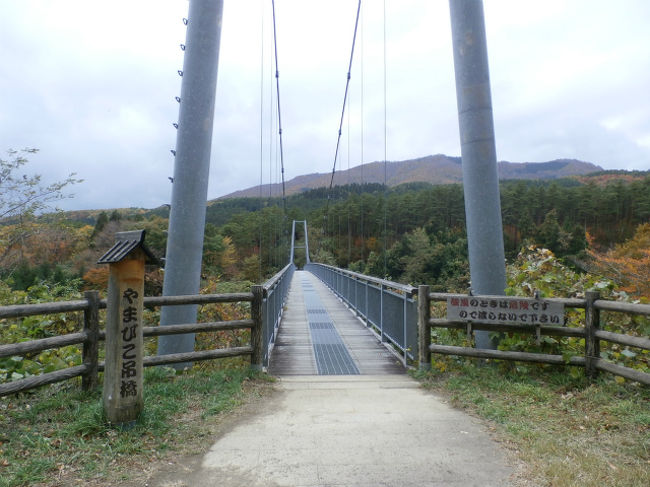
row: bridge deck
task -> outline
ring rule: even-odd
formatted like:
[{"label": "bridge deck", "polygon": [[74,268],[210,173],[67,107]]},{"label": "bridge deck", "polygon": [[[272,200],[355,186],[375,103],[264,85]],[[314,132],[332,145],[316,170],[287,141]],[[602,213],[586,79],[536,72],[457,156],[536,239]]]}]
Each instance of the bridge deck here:
[{"label": "bridge deck", "polygon": [[289,291],[286,307],[270,361],[269,372],[274,375],[372,375],[405,373],[400,361],[379,342],[373,333],[364,326],[358,319],[318,278],[306,271],[295,271]]}]

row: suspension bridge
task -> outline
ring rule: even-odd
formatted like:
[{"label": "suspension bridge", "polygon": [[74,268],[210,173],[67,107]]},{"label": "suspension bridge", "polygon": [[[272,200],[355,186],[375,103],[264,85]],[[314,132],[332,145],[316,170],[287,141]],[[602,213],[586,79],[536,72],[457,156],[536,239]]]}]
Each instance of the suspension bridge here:
[{"label": "suspension bridge", "polygon": [[[258,413],[217,440],[198,468],[178,473],[184,485],[193,485],[382,486],[508,486],[514,472],[505,455],[481,425],[423,390],[404,373],[409,363],[430,369],[431,352],[547,363],[566,364],[563,356],[497,351],[488,331],[523,329],[529,332],[585,337],[585,358],[572,357],[571,365],[584,366],[592,378],[598,369],[645,381],[649,377],[599,360],[597,296],[593,294],[581,303],[567,300],[568,305],[585,307],[585,330],[578,332],[552,329],[536,314],[522,315],[526,325],[540,318],[534,328],[517,323],[505,324],[447,321],[439,326],[464,327],[480,350],[431,344],[430,299],[428,286],[412,287],[312,262],[306,221],[293,221],[288,265],[262,286],[255,286],[251,299],[251,362],[254,368],[264,367],[279,380],[280,395],[262,406]],[[484,18],[481,0],[450,0],[450,8],[471,282],[473,295],[496,298],[503,295],[505,287],[504,250]],[[190,5],[182,84],[177,138],[164,287],[164,296],[197,294],[199,284],[222,5],[221,1],[191,0]],[[276,125],[283,201],[283,221],[287,222],[275,4],[272,0]],[[358,1],[329,191],[331,195],[340,151],[362,3]],[[193,334],[183,337],[160,336],[158,354],[184,359],[193,347]],[[195,306],[162,309],[160,327],[196,321]],[[384,187],[387,183],[386,34],[386,11],[384,2],[383,112]],[[510,308],[507,300],[483,299],[480,306]],[[384,275],[386,275],[387,219],[384,203],[383,236]],[[644,346],[649,344],[610,334],[600,336]],[[297,268],[297,252],[304,250],[304,267]],[[489,318],[487,310],[475,309],[479,321]],[[262,172],[262,126],[260,122],[260,176]],[[302,239],[297,238],[297,224],[302,223]],[[519,300],[517,306],[528,308],[529,301]],[[324,217],[328,218],[330,195]]]},{"label": "suspension bridge", "polygon": [[[250,422],[218,441],[206,458],[192,485],[215,485],[210,479],[219,478],[219,485],[418,485],[506,485],[510,470],[481,427],[417,389],[417,385],[403,373],[417,348],[417,311],[414,288],[311,263],[306,224],[303,220],[304,243],[296,243],[296,221],[293,222],[289,264],[265,286],[266,297],[263,311],[262,362],[272,374],[282,377],[281,385],[286,401],[268,406],[267,416]],[[222,3],[193,0],[190,7],[183,77],[174,173],[164,289],[164,295],[191,294],[198,292],[210,146],[217,66]],[[450,2],[454,35],[458,103],[465,186],[480,197],[466,199],[472,282],[477,292],[496,295],[504,291],[505,275],[495,150],[482,3],[478,0]],[[362,3],[358,1],[329,191],[331,195],[338,160]],[[285,216],[284,165],[275,4],[272,0],[277,128]],[[162,355],[191,350],[193,336],[160,338],[158,352]],[[191,306],[161,313],[161,326],[195,321],[196,312]],[[386,76],[386,12],[384,3],[384,179],[386,184],[387,143]],[[296,269],[296,249],[305,249],[305,269]],[[487,332],[476,333],[477,344],[487,345]],[[384,252],[387,232],[386,210],[384,206]],[[471,435],[468,446],[464,434]]]},{"label": "suspension bridge", "polygon": [[[647,340],[598,331],[597,309],[650,314],[646,307],[601,303],[596,296],[564,300],[568,306],[585,308],[585,329],[566,329],[538,324],[512,324],[429,319],[431,294],[427,286],[413,287],[311,261],[307,221],[293,221],[288,264],[264,285],[253,286],[252,292],[198,297],[220,29],[223,1],[192,0],[190,4],[184,68],[178,72],[183,78],[176,149],[172,150],[175,164],[163,297],[144,298],[144,292],[125,287],[108,305],[113,326],[111,348],[116,350],[101,366],[111,368],[122,398],[142,394],[142,383],[121,380],[142,375],[142,367],[250,355],[252,368],[264,368],[278,379],[277,394],[220,437],[194,468],[179,468],[174,479],[152,479],[148,485],[239,486],[247,485],[328,486],[502,486],[510,484],[514,471],[505,454],[481,423],[447,405],[443,400],[423,391],[405,372],[411,364],[430,365],[430,352],[557,364],[566,364],[564,357],[528,353],[480,350],[430,344],[431,326],[466,327],[468,336],[475,332],[477,348],[490,349],[487,331],[530,330],[534,333],[585,338],[585,357],[572,357],[568,365],[586,366],[588,373],[600,369],[647,383],[648,376],[599,359],[598,339],[648,348]],[[472,286],[478,297],[500,297],[505,285],[503,246],[482,7],[481,0],[452,0],[451,7]],[[81,301],[49,305],[7,307],[0,316],[14,317],[73,310],[85,312],[85,331],[68,336],[0,347],[0,357],[84,342],[84,364],[2,387],[1,395],[81,376],[89,388],[96,384],[98,368],[98,313],[101,303],[95,291]],[[249,346],[192,353],[195,331],[251,329]],[[196,305],[211,302],[250,302],[251,319],[196,324]],[[361,6],[359,1],[329,192],[333,185],[339,151]],[[145,334],[159,337],[158,356],[144,358],[131,353]],[[284,188],[284,170],[277,44],[274,51],[280,164]],[[108,258],[105,263],[118,265],[127,252],[142,254],[143,231],[137,241],[123,240],[115,245],[121,256]],[[163,306],[159,327],[140,327],[143,303]],[[303,250],[305,265],[297,266],[297,256]],[[301,223],[303,236],[296,238]]]},{"label": "suspension bridge", "polygon": [[[281,376],[296,375],[360,375],[397,374],[404,373],[405,354],[400,359],[397,354],[391,353],[388,342],[381,343],[381,323],[375,324],[362,318],[359,311],[346,306],[316,275],[329,270],[310,262],[306,228],[306,222],[299,222],[304,224],[304,245],[296,244],[296,239],[292,239],[291,257],[295,256],[296,248],[305,249],[307,268],[315,271],[301,270],[293,271],[285,306],[276,337],[271,337],[268,365],[270,374]],[[296,222],[293,221],[294,235]]]},{"label": "suspension bridge", "polygon": [[[406,374],[406,364],[415,359],[411,349],[416,348],[417,311],[411,287],[310,262],[306,222],[294,222],[290,263],[264,286],[267,290],[264,312],[264,362],[270,374],[278,378],[275,395],[248,413],[247,419],[219,438],[196,466],[151,479],[149,485],[172,485],[221,486],[353,486],[358,487],[395,486],[508,486],[514,471],[502,449],[492,440],[485,426],[420,388],[419,383]],[[305,251],[305,267],[297,270],[294,261],[298,251]],[[296,223],[302,224],[305,236],[296,240]]]}]

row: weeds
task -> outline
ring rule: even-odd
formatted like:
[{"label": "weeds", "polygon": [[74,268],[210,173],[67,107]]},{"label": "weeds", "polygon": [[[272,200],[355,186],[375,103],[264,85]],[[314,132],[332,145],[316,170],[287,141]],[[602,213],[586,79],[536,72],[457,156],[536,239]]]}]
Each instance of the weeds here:
[{"label": "weeds", "polygon": [[620,384],[608,377],[591,384],[583,376],[573,377],[563,370],[552,372],[545,370],[544,375],[529,372],[521,373],[515,369],[505,370],[492,364],[480,367],[460,363],[449,367],[445,373],[434,372],[416,375],[426,386],[447,395],[452,403],[493,422],[508,443],[512,444],[529,469],[528,475],[536,485],[548,485],[556,487],[622,486],[629,487],[650,485],[650,389],[635,383]]},{"label": "weeds", "polygon": [[[128,430],[111,427],[105,420],[99,391],[84,393],[72,381],[63,386],[42,389],[34,393],[0,400],[0,487],[9,487],[38,484],[55,485],[63,478],[75,483],[94,478],[102,479],[109,475],[119,475],[123,464],[142,463],[155,459],[169,450],[176,450],[200,425],[193,423],[193,419],[204,418],[230,409],[242,401],[242,384],[252,376],[247,368],[191,372],[178,375],[172,369],[154,368],[145,371],[145,408],[134,427]],[[188,417],[187,410],[197,411],[196,415]]]}]

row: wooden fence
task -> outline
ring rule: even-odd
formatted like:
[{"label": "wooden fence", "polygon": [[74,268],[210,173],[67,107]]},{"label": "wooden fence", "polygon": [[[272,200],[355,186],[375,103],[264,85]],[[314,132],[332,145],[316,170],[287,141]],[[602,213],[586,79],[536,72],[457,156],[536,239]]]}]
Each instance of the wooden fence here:
[{"label": "wooden fence", "polygon": [[[445,319],[431,318],[431,301],[447,301],[448,297],[457,296],[446,293],[431,293],[428,286],[419,286],[418,291],[419,318],[418,322],[419,334],[419,351],[420,369],[430,368],[432,353],[490,359],[530,362],[547,364],[579,366],[584,367],[588,377],[595,378],[600,370],[650,385],[650,374],[627,367],[621,366],[600,358],[600,342],[605,341],[650,351],[650,339],[609,332],[600,329],[600,311],[606,311],[650,316],[650,305],[624,303],[599,299],[599,292],[587,292],[585,299],[568,299],[556,298],[544,300],[563,304],[565,308],[580,308],[585,309],[584,327],[573,327],[546,325],[501,324],[461,321],[452,321]],[[475,329],[496,332],[513,332],[527,334],[583,338],[585,342],[584,356],[574,356],[567,359],[561,355],[512,351],[490,350],[435,344],[431,343],[431,328],[461,329],[466,331],[469,337]]]},{"label": "wooden fence", "polygon": [[[98,372],[104,369],[104,364],[99,362],[99,341],[105,340],[105,333],[99,327],[99,309],[106,309],[106,300],[100,300],[97,291],[85,292],[83,300],[0,307],[0,319],[9,318],[17,318],[66,312],[84,312],[84,328],[81,332],[12,344],[0,345],[0,358],[27,354],[70,345],[83,345],[81,365],[71,367],[6,383],[0,385],[0,396],[6,395],[82,376],[82,387],[86,390],[96,387],[98,383]],[[251,302],[251,315],[250,319],[188,324],[182,324],[163,326],[143,327],[143,337],[203,332],[213,332],[226,330],[251,329],[251,342],[249,346],[216,349],[212,350],[144,357],[143,362],[144,367],[206,360],[237,356],[250,355],[252,366],[260,369],[262,365],[262,324],[261,309],[263,293],[263,286],[252,286],[252,292],[246,293],[151,297],[144,297],[144,306],[148,308],[163,306],[192,305]]]},{"label": "wooden fence", "polygon": [[[431,302],[444,301],[453,295],[445,293],[431,293],[428,286],[418,286],[418,312],[419,360],[421,369],[430,367],[432,353],[494,359],[585,367],[587,376],[594,378],[601,370],[649,385],[650,374],[612,363],[600,358],[600,342],[604,341],[650,351],[650,339],[609,332],[600,329],[600,312],[605,311],[650,316],[650,305],[623,303],[599,299],[598,292],[587,292],[585,299],[548,299],[562,304],[567,308],[585,308],[584,327],[573,327],[545,325],[498,324],[431,318]],[[82,364],[0,385],[0,396],[6,395],[81,376],[83,389],[92,389],[98,384],[98,373],[105,365],[99,362],[99,342],[106,338],[99,325],[99,310],[106,308],[106,300],[100,300],[97,291],[85,292],[84,300],[0,307],[0,319],[17,318],[67,312],[84,312],[84,326],[81,332],[12,344],[0,345],[0,358],[27,354],[70,345],[83,345]],[[251,302],[251,315],[249,319],[192,324],[144,327],[143,337],[242,329],[251,329],[251,342],[249,346],[225,348],[213,350],[144,357],[143,366],[162,365],[248,355],[254,368],[261,369],[263,360],[262,318],[264,286],[253,286],[251,293],[242,293],[157,297],[144,298],[144,306],[148,308],[177,305]],[[585,342],[584,356],[574,356],[567,359],[561,355],[513,351],[487,350],[431,343],[431,328],[463,329],[469,335],[478,330],[583,338]]]}]

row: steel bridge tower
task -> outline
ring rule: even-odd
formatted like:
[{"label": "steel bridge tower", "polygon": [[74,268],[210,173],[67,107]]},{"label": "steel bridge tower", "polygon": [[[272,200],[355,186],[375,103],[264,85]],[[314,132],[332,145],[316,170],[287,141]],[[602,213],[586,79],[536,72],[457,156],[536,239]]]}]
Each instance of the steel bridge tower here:
[{"label": "steel bridge tower", "polygon": [[[306,220],[300,221],[294,220],[292,223],[292,232],[291,245],[290,258],[289,262],[294,265],[295,249],[305,249],[306,261],[306,265],[311,263],[309,254],[308,237],[307,228],[307,224]],[[303,223],[304,235],[304,245],[297,245],[295,237],[296,235],[296,223]]]}]

